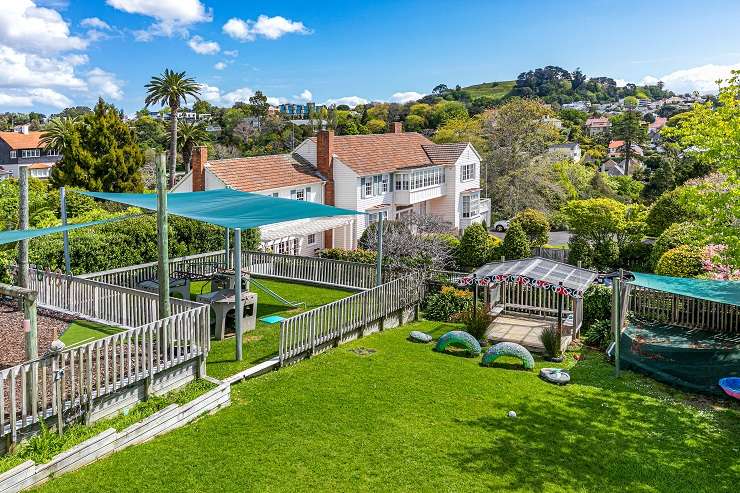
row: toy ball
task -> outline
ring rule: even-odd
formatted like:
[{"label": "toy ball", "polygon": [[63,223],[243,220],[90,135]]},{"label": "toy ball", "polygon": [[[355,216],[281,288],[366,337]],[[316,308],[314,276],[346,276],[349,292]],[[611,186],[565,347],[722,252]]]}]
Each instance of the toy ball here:
[{"label": "toy ball", "polygon": [[513,418],[517,417],[517,413],[516,415],[515,411],[512,410],[507,413],[508,417]]}]

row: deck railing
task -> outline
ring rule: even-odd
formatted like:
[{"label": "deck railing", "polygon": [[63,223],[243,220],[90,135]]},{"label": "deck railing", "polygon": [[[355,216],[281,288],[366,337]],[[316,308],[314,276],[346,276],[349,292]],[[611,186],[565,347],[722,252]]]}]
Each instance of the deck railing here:
[{"label": "deck railing", "polygon": [[390,314],[419,303],[424,296],[424,281],[415,275],[394,280],[376,287],[319,307],[282,321],[280,327],[280,340],[279,355],[281,363],[315,353],[319,347],[334,344],[338,344],[349,334],[362,329],[381,320]]},{"label": "deck railing", "polygon": [[698,329],[728,334],[740,334],[740,309],[736,306],[669,293],[640,286],[632,286],[630,291],[629,308],[630,312],[639,317],[644,317],[672,325],[693,329]]}]

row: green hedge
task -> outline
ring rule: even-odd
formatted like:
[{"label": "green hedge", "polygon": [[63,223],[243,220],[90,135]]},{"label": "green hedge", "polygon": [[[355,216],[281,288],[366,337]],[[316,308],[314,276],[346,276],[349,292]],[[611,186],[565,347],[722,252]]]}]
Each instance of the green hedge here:
[{"label": "green hedge", "polygon": [[362,263],[375,264],[377,260],[377,252],[363,249],[350,250],[338,248],[333,248],[329,249],[325,249],[321,250],[316,254],[321,258]]},{"label": "green hedge", "polygon": [[671,225],[659,236],[654,244],[650,257],[650,264],[653,269],[657,268],[658,262],[665,252],[682,245],[700,246],[704,245],[708,241],[706,232],[699,226],[692,222],[684,222],[682,223],[676,223]]},{"label": "green hedge", "polygon": [[702,252],[700,248],[688,245],[682,245],[668,251],[661,256],[656,266],[655,273],[660,275],[678,277],[695,277],[703,272],[702,259]]}]

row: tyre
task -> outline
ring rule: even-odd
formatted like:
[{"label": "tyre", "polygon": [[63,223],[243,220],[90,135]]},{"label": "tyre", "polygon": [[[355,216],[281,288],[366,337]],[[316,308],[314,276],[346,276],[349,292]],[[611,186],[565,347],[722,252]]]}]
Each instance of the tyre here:
[{"label": "tyre", "polygon": [[495,227],[495,231],[500,232],[504,232],[504,227],[501,225],[496,225]]}]

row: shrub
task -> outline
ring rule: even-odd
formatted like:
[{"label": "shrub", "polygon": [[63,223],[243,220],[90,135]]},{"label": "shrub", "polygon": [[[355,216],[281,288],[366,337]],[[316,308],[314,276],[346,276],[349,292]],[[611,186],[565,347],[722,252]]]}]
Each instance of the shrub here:
[{"label": "shrub", "polygon": [[454,314],[467,310],[472,304],[472,295],[469,291],[461,290],[448,286],[443,286],[439,292],[428,295],[424,301],[424,309],[426,318],[438,321],[449,321]]},{"label": "shrub", "polygon": [[445,244],[448,249],[449,257],[450,260],[446,263],[446,268],[452,270],[456,270],[458,266],[459,252],[461,242],[459,238],[452,234],[446,233],[435,234],[434,236]]},{"label": "shrub", "polygon": [[[358,247],[361,249],[370,250],[375,248],[377,236],[377,222],[369,225],[363,232],[358,242]],[[412,234],[405,224],[399,221],[384,220],[383,223],[383,232],[384,236],[388,236],[389,234],[393,234],[397,232],[401,234]]]},{"label": "shrub", "polygon": [[318,252],[318,256],[322,258],[363,263],[374,264],[377,260],[377,252],[363,249],[350,250],[338,248],[333,248],[329,249],[323,249]]},{"label": "shrub", "polygon": [[460,267],[475,268],[479,267],[492,260],[496,247],[501,243],[497,237],[490,235],[482,224],[472,224],[465,229],[462,236],[457,253],[457,262]]},{"label": "shrub", "polygon": [[650,256],[653,247],[651,244],[638,241],[630,241],[620,248],[619,255],[619,265],[622,267],[640,272],[650,272],[651,270]]},{"label": "shrub", "polygon": [[594,245],[593,250],[593,266],[602,271],[616,267],[619,261],[619,248],[615,240],[607,239]]},{"label": "shrub", "polygon": [[511,221],[519,223],[527,236],[531,246],[536,247],[544,245],[548,242],[548,233],[550,230],[550,225],[548,220],[544,213],[534,209],[526,209],[514,215],[516,216]]},{"label": "shrub", "polygon": [[693,190],[688,187],[680,187],[663,194],[659,197],[650,209],[646,218],[649,233],[655,236],[662,234],[668,227],[675,223],[691,221],[697,219],[699,215],[696,207],[691,205],[689,196]]},{"label": "shrub", "polygon": [[593,249],[588,241],[583,237],[579,235],[573,235],[569,240],[568,262],[573,265],[577,265],[580,260],[582,268],[590,268],[593,264]]},{"label": "shrub", "polygon": [[601,284],[593,284],[584,292],[583,305],[583,326],[585,330],[598,320],[611,320],[612,289]]},{"label": "shrub", "polygon": [[472,302],[469,308],[465,310],[452,315],[450,320],[454,322],[463,323],[465,326],[465,330],[477,340],[484,339],[485,333],[493,318],[489,313],[487,313],[482,304],[478,304],[477,310],[473,314],[472,306]]},{"label": "shrub", "polygon": [[661,275],[677,277],[696,277],[704,271],[702,262],[703,260],[702,250],[696,247],[687,245],[682,245],[668,251],[662,255],[656,266],[655,273]]},{"label": "shrub", "polygon": [[567,216],[562,213],[558,211],[553,213],[552,213],[548,219],[550,226],[550,231],[566,231],[568,228],[568,220]]},{"label": "shrub", "polygon": [[543,345],[547,355],[552,358],[556,358],[560,356],[562,352],[561,347],[561,336],[557,328],[551,325],[542,330],[540,337],[540,340]]},{"label": "shrub", "polygon": [[516,222],[510,225],[510,227],[507,231],[501,247],[502,254],[504,255],[507,260],[526,258],[531,256],[530,245],[525,232],[520,224]]},{"label": "shrub", "polygon": [[606,319],[607,320],[598,320],[591,324],[583,333],[583,340],[587,345],[601,348],[603,350],[607,348],[609,344],[613,341],[613,337],[610,320]]},{"label": "shrub", "polygon": [[650,257],[650,264],[653,269],[656,268],[658,262],[665,252],[671,249],[684,245],[701,246],[707,242],[706,235],[704,231],[696,224],[691,222],[674,223],[666,229],[657,239],[654,244]]}]

